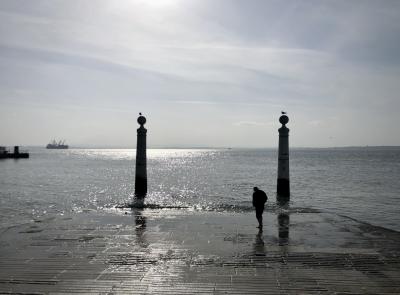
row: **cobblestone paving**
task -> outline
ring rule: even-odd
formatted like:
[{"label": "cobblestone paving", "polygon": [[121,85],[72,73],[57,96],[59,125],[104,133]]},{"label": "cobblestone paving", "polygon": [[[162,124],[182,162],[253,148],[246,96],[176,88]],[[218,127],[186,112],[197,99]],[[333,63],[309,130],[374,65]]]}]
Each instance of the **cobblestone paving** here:
[{"label": "cobblestone paving", "polygon": [[180,210],[145,210],[129,212],[125,215],[117,212],[108,214],[90,213],[76,215],[71,218],[40,220],[34,223],[7,229],[2,232],[0,246],[0,293],[31,294],[87,293],[92,294],[400,294],[400,233],[359,223],[342,217],[324,213],[294,211],[282,214],[266,213],[264,232],[257,232],[254,214],[195,212]]}]

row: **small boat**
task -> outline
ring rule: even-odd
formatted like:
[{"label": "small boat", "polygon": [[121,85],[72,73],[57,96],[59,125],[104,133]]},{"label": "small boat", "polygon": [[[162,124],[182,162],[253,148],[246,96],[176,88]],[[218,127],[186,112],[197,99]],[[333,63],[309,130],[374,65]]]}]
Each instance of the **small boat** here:
[{"label": "small boat", "polygon": [[21,158],[29,158],[29,153],[25,151],[21,151],[19,150],[19,146],[14,146],[14,150],[12,153],[10,150],[3,146],[0,146],[0,159],[12,158],[16,159]]},{"label": "small boat", "polygon": [[46,148],[49,149],[68,149],[69,147],[66,143],[65,145],[65,140],[61,141],[61,140],[57,142],[58,141],[54,140],[53,141],[48,144],[47,144]]}]

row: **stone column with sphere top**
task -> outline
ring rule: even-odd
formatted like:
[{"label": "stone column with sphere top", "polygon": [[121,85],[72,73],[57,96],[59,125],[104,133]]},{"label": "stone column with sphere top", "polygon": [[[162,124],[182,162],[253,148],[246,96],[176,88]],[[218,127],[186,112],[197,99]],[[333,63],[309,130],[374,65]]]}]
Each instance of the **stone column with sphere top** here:
[{"label": "stone column with sphere top", "polygon": [[290,198],[290,191],[289,168],[289,129],[285,126],[289,121],[288,117],[283,111],[281,116],[278,121],[282,124],[282,127],[278,129],[279,133],[278,163],[277,193],[278,201],[288,201]]},{"label": "stone column with sphere top", "polygon": [[135,197],[140,203],[140,199],[143,202],[143,201],[147,193],[147,168],[146,145],[146,139],[147,129],[143,127],[146,122],[146,119],[140,112],[137,121],[140,126],[137,130],[137,138],[136,159],[136,163],[135,186]]}]

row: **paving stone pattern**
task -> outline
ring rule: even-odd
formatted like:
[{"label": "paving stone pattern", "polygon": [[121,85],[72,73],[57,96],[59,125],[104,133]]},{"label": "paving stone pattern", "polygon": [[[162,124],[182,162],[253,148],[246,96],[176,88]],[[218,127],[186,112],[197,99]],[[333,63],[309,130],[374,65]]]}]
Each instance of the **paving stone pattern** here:
[{"label": "paving stone pattern", "polygon": [[51,218],[3,230],[0,245],[0,294],[71,294],[75,293],[98,294],[400,294],[400,233],[371,226],[330,214],[314,212],[308,213],[294,210],[286,215],[287,223],[282,224],[282,219],[276,213],[266,213],[264,232],[257,232],[255,217],[250,213],[233,213],[193,212],[186,210],[145,210],[141,211],[101,213],[91,212],[64,218]]}]

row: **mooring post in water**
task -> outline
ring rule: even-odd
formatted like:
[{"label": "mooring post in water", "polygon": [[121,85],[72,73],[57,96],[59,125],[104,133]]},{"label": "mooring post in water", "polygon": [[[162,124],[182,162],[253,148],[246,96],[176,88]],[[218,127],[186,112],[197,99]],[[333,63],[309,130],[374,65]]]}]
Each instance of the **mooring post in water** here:
[{"label": "mooring post in water", "polygon": [[137,130],[137,140],[136,159],[136,163],[135,186],[135,197],[137,203],[143,203],[145,197],[147,193],[147,170],[146,147],[146,137],[147,129],[142,126],[146,123],[146,119],[140,112],[137,121],[141,126]]},{"label": "mooring post in water", "polygon": [[290,197],[290,192],[289,169],[289,129],[285,126],[289,122],[289,118],[283,111],[281,116],[278,121],[282,124],[282,127],[278,129],[279,133],[278,163],[277,193],[277,198],[278,202],[285,202],[289,201]]}]

